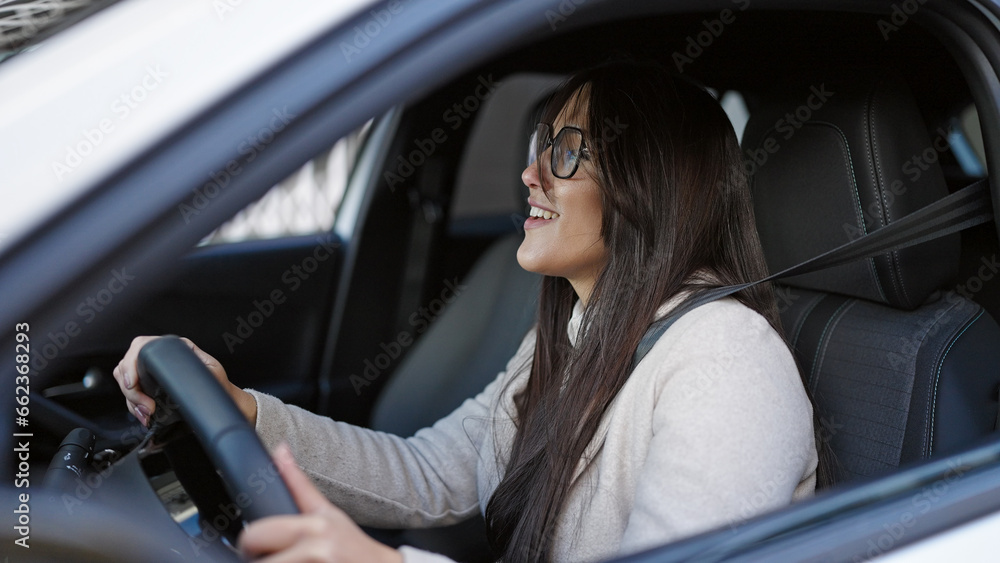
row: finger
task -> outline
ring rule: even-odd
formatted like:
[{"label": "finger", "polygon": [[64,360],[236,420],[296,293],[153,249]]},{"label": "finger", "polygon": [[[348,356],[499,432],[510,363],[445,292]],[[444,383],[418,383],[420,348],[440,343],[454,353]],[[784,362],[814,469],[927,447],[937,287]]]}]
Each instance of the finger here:
[{"label": "finger", "polygon": [[[138,379],[137,361],[139,352],[145,345],[160,337],[141,336],[134,339],[125,355],[116,367],[113,373],[123,394],[130,403],[144,415],[140,420],[144,417],[147,424],[149,417],[155,410],[155,403],[152,398],[144,393]],[[134,410],[130,408],[131,413],[136,414]]]},{"label": "finger", "polygon": [[244,556],[253,558],[285,550],[303,541],[308,537],[324,535],[325,524],[322,517],[311,515],[285,515],[269,517],[250,523],[239,536],[237,547]]},{"label": "finger", "polygon": [[259,563],[299,563],[305,561],[340,561],[334,548],[333,543],[326,539],[322,538],[312,538],[303,541],[277,553],[272,554],[263,559],[255,560]]},{"label": "finger", "polygon": [[161,337],[141,336],[134,338],[124,357],[119,363],[119,370],[124,391],[135,389],[141,391],[141,388],[138,376],[138,357],[139,353],[144,346],[150,342]]},{"label": "finger", "polygon": [[304,513],[317,513],[334,507],[313,484],[306,474],[298,467],[287,444],[281,443],[274,452],[274,461],[279,472],[300,509]]},{"label": "finger", "polygon": [[225,373],[220,363],[213,357],[196,346],[192,349],[195,354],[210,371],[218,378],[221,374],[225,379]]},{"label": "finger", "polygon": [[181,340],[191,348],[196,355],[209,369],[220,382],[229,382],[226,373],[220,362],[215,358],[200,348],[189,339],[183,336]]},{"label": "finger", "polygon": [[129,392],[134,386],[134,385],[127,376],[127,372],[124,365],[124,357],[115,367],[112,372],[113,376],[123,393]]},{"label": "finger", "polygon": [[152,398],[137,390],[122,391],[127,401],[131,406],[133,414],[140,413],[143,418],[147,419],[156,411],[155,402]]},{"label": "finger", "polygon": [[[155,408],[155,403],[136,388],[130,389],[125,386],[123,377],[121,363],[113,371],[113,375],[126,399],[126,404],[129,412],[139,420],[144,426],[148,424],[148,419],[151,413]],[[136,408],[141,406],[138,413]]]},{"label": "finger", "polygon": [[146,426],[146,422],[139,413],[138,414],[135,408],[130,401],[126,400],[126,405],[128,412],[140,422],[144,426]]}]

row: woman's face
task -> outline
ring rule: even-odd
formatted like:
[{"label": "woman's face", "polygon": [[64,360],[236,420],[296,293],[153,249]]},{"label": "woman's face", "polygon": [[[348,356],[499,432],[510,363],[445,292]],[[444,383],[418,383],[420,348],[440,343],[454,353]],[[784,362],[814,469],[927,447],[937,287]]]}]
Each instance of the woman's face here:
[{"label": "woman's face", "polygon": [[[531,164],[522,172],[522,180],[529,189],[529,202],[532,216],[525,221],[525,237],[516,255],[523,269],[545,275],[564,277],[572,284],[579,297],[586,303],[597,277],[607,260],[606,250],[601,236],[602,214],[599,186],[596,180],[596,170],[592,159],[582,158],[574,175],[566,179],[557,178],[551,173],[551,146],[537,157],[541,165]],[[552,134],[557,136],[564,126],[575,126],[587,133],[585,102],[581,96],[574,96],[552,124]],[[542,190],[539,175],[539,167],[549,188],[547,192]],[[551,213],[551,218],[545,219],[542,212]]]}]

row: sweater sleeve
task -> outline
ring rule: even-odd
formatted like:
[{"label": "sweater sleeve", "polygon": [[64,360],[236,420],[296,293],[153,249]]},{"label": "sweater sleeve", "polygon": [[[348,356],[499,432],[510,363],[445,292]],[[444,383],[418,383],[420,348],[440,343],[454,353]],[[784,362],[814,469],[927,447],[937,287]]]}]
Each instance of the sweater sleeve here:
[{"label": "sweater sleeve", "polygon": [[621,552],[634,552],[725,525],[735,525],[759,513],[785,505],[814,487],[817,458],[812,430],[812,410],[789,349],[764,318],[738,304],[721,302],[688,314],[669,330],[681,333],[646,359],[671,366],[668,373],[656,368],[656,396],[649,453],[637,477],[634,505],[621,543]]},{"label": "sweater sleeve", "polygon": [[496,419],[507,415],[506,409],[495,409],[499,394],[505,390],[507,378],[532,351],[533,333],[529,333],[504,371],[476,397],[467,400],[451,414],[405,439],[401,437],[332,420],[286,404],[271,396],[248,389],[258,404],[256,431],[269,451],[282,442],[288,443],[298,463],[328,499],[346,512],[360,525],[389,528],[414,528],[450,524],[469,518],[478,511],[477,466],[480,455],[493,455],[494,451],[481,451],[480,447]]}]

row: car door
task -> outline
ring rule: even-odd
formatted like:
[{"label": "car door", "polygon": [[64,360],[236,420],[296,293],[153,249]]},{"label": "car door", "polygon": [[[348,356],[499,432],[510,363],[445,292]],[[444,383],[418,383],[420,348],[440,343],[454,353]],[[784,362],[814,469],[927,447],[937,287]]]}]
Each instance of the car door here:
[{"label": "car door", "polygon": [[[269,352],[246,349],[262,345],[255,339],[271,331],[291,330],[303,338],[333,338],[337,335],[304,329],[277,317],[281,304],[274,290],[291,293],[291,284],[284,281],[285,271],[305,270],[308,256],[319,262],[315,249],[341,242],[340,262],[350,262],[354,228],[334,229],[337,238],[326,243],[295,239],[265,243],[249,242],[230,247],[201,248],[188,252],[206,233],[178,227],[184,217],[179,205],[197,205],[190,187],[204,185],[202,170],[224,170],[226,161],[238,154],[236,147],[220,146],[211,132],[225,132],[226,141],[265,126],[276,99],[285,100],[311,117],[289,125],[292,130],[279,138],[203,210],[200,218],[216,227],[291,172],[289,161],[300,165],[374,113],[399,100],[399,92],[386,86],[398,83],[427,89],[442,60],[461,67],[513,40],[499,34],[533,18],[545,22],[544,9],[558,9],[556,3],[509,2],[502,10],[491,11],[492,5],[472,7],[472,1],[444,8],[431,2],[414,2],[414,18],[399,22],[390,45],[371,45],[364,53],[383,56],[375,62],[317,76],[323,60],[344,55],[339,40],[351,41],[350,24],[338,29],[340,35],[304,50],[293,62],[263,74],[259,82],[272,88],[248,88],[207,114],[183,137],[164,138],[154,151],[136,158],[129,168],[101,184],[59,222],[6,249],[0,262],[0,288],[17,299],[0,310],[4,334],[12,333],[19,322],[29,317],[40,348],[55,350],[51,361],[59,370],[96,349],[103,354],[105,337],[119,346],[139,328],[189,330],[212,341],[225,354],[231,344],[235,352],[271,362]],[[108,212],[107,205],[136,200],[145,197],[144,216],[134,224]],[[143,316],[100,315],[108,309],[137,311],[135,299],[145,299],[170,326],[159,326]],[[467,16],[472,23],[440,31],[434,41],[425,40],[426,20],[447,21],[441,10],[453,10],[456,22]],[[802,529],[824,531],[821,525],[834,506],[814,504],[818,512],[794,522]],[[332,283],[344,266],[333,265],[326,294],[332,320],[337,316],[337,300],[345,286]],[[81,302],[103,329],[94,336],[79,333]],[[920,480],[895,489],[903,505],[921,484],[932,485],[937,477],[927,471]],[[165,279],[135,297],[121,290],[125,283]],[[880,535],[881,515],[855,529]],[[87,244],[69,245],[85,225],[92,228]],[[746,533],[763,539],[780,527],[766,525]],[[844,536],[813,539],[812,546],[844,542]],[[997,459],[995,449],[978,453],[980,463]],[[860,533],[852,541],[863,555],[867,538]],[[701,546],[722,544],[718,536],[703,539]],[[649,554],[649,560],[670,560],[665,552]],[[272,325],[253,327],[260,318],[275,320]],[[218,319],[208,326],[198,324],[202,316]],[[322,299],[318,289],[300,295]],[[276,340],[290,344],[293,339],[271,334]],[[200,307],[215,307],[211,314],[201,315]],[[71,413],[60,413],[64,421],[75,421]],[[996,483],[994,475],[982,475],[987,483]],[[253,332],[246,328],[240,335],[241,317]],[[72,353],[58,354],[72,342]],[[222,300],[215,297],[221,290],[230,294]],[[879,497],[877,487],[863,492]],[[156,183],[161,190],[151,192],[147,186]],[[347,209],[360,210],[360,204],[353,202]],[[244,271],[252,265],[262,273]],[[227,339],[226,332],[243,341]],[[355,23],[365,24],[364,14]]]}]

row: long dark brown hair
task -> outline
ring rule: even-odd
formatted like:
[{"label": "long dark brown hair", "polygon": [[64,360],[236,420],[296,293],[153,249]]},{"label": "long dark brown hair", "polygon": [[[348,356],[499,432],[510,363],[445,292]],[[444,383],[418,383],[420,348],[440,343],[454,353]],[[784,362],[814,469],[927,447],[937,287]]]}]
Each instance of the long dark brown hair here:
[{"label": "long dark brown hair", "polygon": [[[746,283],[768,275],[757,231],[741,153],[731,122],[716,100],[702,88],[653,64],[614,62],[577,73],[556,90],[547,104],[541,120],[551,124],[566,104],[580,102],[586,121],[585,141],[590,148],[602,199],[602,238],[609,257],[592,290],[576,346],[571,346],[566,329],[577,296],[567,279],[547,276],[542,281],[534,355],[526,387],[515,396],[517,429],[506,471],[485,509],[489,540],[496,554],[509,563],[550,559],[556,524],[573,484],[575,469],[609,406],[630,375],[630,361],[660,304],[686,290],[693,296],[710,287]],[[734,297],[763,316],[780,333],[780,324],[771,285],[760,284]],[[711,283],[696,280],[696,274],[708,272]]]}]

